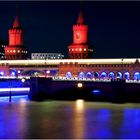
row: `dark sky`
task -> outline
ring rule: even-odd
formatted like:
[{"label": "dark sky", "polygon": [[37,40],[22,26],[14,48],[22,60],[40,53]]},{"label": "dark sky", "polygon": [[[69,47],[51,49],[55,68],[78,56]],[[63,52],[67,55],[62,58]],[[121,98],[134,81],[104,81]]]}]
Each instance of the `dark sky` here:
[{"label": "dark sky", "polygon": [[[20,20],[23,27],[25,31],[25,37],[24,42],[30,53],[33,52],[58,52],[63,53],[67,58],[67,46],[72,43],[72,26],[76,23],[79,12],[80,6],[80,2],[70,1],[51,1],[41,1],[43,2],[35,1],[5,2],[0,2],[0,39],[8,40],[8,29],[12,26],[16,13],[16,6],[19,6],[20,12]],[[85,21],[89,26],[89,43],[94,45],[94,58],[109,58],[130,57],[135,57],[135,58],[140,56],[140,2],[136,1],[135,2],[129,1],[83,1],[83,7],[84,11]]]}]

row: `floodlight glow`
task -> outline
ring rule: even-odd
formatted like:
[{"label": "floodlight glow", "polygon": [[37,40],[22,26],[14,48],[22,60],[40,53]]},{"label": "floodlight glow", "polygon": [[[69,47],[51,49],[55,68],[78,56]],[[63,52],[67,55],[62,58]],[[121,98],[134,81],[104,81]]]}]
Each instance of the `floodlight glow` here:
[{"label": "floodlight glow", "polygon": [[82,83],[78,83],[77,86],[78,88],[82,88],[83,86],[83,84]]},{"label": "floodlight glow", "polygon": [[30,91],[30,88],[26,87],[28,88],[0,88],[0,92],[15,91]]},{"label": "floodlight glow", "polygon": [[15,76],[15,72],[12,72],[11,75],[14,76]]},{"label": "floodlight glow", "polygon": [[22,80],[21,78],[22,83],[26,82],[25,81],[24,77]]},{"label": "floodlight glow", "polygon": [[4,73],[4,72],[0,72],[0,73],[3,77]]},{"label": "floodlight glow", "polygon": [[46,73],[49,74],[50,74],[50,70],[47,70]]},{"label": "floodlight glow", "polygon": [[22,72],[20,70],[16,71],[18,72],[18,74]]}]

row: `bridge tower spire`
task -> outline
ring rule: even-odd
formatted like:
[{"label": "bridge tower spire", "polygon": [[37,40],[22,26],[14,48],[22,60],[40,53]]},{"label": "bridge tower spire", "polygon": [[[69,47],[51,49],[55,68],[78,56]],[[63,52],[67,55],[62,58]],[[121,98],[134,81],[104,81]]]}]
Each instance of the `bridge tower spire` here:
[{"label": "bridge tower spire", "polygon": [[19,18],[19,12],[17,7],[17,9],[16,16],[12,27],[13,28],[9,29],[9,46],[5,48],[5,55],[6,59],[11,60],[22,59],[26,59],[27,57],[27,51],[24,45],[23,36],[24,38],[24,31],[21,27],[20,21]]},{"label": "bridge tower spire", "polygon": [[80,4],[80,10],[79,15],[77,20],[77,24],[75,25],[73,25],[73,44],[72,44],[68,46],[69,56],[71,58],[77,59],[80,58],[78,59],[88,58],[92,58],[93,52],[93,46],[89,45],[88,42],[88,25],[85,24],[83,11],[82,4]]}]

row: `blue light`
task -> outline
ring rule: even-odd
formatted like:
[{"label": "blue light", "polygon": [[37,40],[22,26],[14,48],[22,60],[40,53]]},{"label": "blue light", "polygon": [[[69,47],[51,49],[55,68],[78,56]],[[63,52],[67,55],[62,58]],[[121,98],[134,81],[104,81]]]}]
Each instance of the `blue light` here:
[{"label": "blue light", "polygon": [[13,72],[12,71],[11,76],[15,76],[15,72]]},{"label": "blue light", "polygon": [[135,72],[134,75],[134,80],[140,80],[140,73],[139,72]]},{"label": "blue light", "polygon": [[0,74],[2,76],[4,76],[4,72],[1,71]]},{"label": "blue light", "polygon": [[97,89],[95,89],[91,92],[95,95],[100,95],[101,93],[101,91]]},{"label": "blue light", "polygon": [[103,78],[104,78],[108,75],[104,72],[102,72],[100,77]]},{"label": "blue light", "polygon": [[120,72],[117,73],[117,78],[121,79],[122,77],[122,73]]},{"label": "blue light", "polygon": [[83,79],[84,78],[84,74],[85,73],[81,72],[79,74],[79,79]]},{"label": "blue light", "polygon": [[[28,95],[21,95],[19,96],[12,96],[12,102],[23,102],[23,100],[26,101],[30,100],[28,99]],[[9,102],[9,96],[4,96],[6,97],[0,97],[0,102]]]},{"label": "blue light", "polygon": [[110,72],[108,76],[109,78],[114,79],[114,73],[112,72]]},{"label": "blue light", "polygon": [[71,72],[67,72],[66,74],[66,78],[70,79],[71,77],[72,79],[72,75]]},{"label": "blue light", "polygon": [[125,72],[124,74],[124,78],[128,80],[130,79],[130,75],[129,72]]},{"label": "blue light", "polygon": [[91,72],[87,72],[86,74],[86,78],[91,79],[92,79],[92,75]]}]

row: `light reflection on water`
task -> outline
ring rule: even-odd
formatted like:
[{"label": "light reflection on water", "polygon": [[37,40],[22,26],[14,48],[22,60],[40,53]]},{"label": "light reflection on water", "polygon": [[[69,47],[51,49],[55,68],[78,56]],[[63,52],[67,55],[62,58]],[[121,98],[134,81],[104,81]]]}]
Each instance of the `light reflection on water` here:
[{"label": "light reflection on water", "polygon": [[140,108],[139,110],[140,104],[119,104],[103,103],[89,102],[81,100],[73,101],[57,101],[35,102],[31,102],[23,100],[24,101],[11,102],[13,103],[5,102],[0,102],[0,138],[57,138],[61,138],[59,139],[66,138],[106,138],[140,138]]}]

